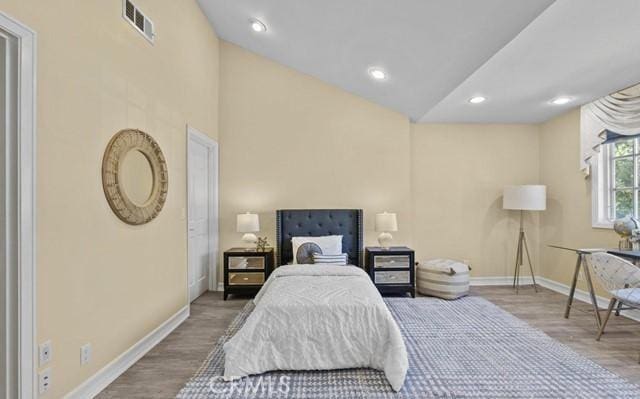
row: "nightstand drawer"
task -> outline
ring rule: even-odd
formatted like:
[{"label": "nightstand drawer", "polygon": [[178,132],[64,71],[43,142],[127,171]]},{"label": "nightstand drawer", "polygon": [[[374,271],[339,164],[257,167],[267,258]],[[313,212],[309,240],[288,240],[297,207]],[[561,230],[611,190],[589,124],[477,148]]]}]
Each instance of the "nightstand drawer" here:
[{"label": "nightstand drawer", "polygon": [[410,271],[375,271],[375,284],[411,284]]},{"label": "nightstand drawer", "polygon": [[228,277],[229,285],[260,285],[264,283],[265,278],[264,273],[229,273]]},{"label": "nightstand drawer", "polygon": [[261,256],[229,256],[228,261],[228,269],[238,269],[242,270],[246,269],[265,270],[265,258]]},{"label": "nightstand drawer", "polygon": [[373,262],[374,264],[374,268],[410,268],[410,255],[376,255]]}]

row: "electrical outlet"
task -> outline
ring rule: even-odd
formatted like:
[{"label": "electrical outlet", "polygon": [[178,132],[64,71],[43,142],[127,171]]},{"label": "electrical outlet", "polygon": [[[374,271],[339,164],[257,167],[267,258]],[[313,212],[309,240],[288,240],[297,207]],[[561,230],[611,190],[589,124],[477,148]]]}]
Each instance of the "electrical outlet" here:
[{"label": "electrical outlet", "polygon": [[43,366],[47,364],[51,361],[52,357],[52,344],[50,340],[47,341],[39,345],[39,362],[40,366]]},{"label": "electrical outlet", "polygon": [[81,347],[81,356],[80,361],[82,366],[83,365],[89,363],[91,359],[92,351],[91,345],[92,344],[88,343]]},{"label": "electrical outlet", "polygon": [[52,383],[51,370],[51,368],[47,368],[39,373],[38,375],[39,385],[39,393],[42,394],[46,393],[50,388]]}]

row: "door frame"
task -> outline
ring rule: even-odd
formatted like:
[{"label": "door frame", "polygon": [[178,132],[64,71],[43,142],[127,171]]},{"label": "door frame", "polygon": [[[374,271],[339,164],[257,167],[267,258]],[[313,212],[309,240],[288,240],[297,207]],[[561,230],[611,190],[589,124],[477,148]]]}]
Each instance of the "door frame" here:
[{"label": "door frame", "polygon": [[7,296],[8,309],[16,309],[18,324],[15,328],[18,340],[18,360],[19,364],[17,379],[19,399],[31,399],[37,397],[36,324],[36,165],[36,68],[37,63],[36,40],[36,33],[28,27],[0,11],[0,27],[5,31],[17,39],[18,45],[17,71],[18,75],[17,89],[18,97],[15,102],[17,115],[15,133],[18,149],[18,156],[14,164],[15,168],[16,185],[5,193],[6,199],[13,198],[17,201],[11,201],[7,210],[17,216],[17,222],[14,228],[7,230],[6,247],[8,251],[14,251],[18,260],[10,267],[17,267],[18,289],[17,301]]},{"label": "door frame", "polygon": [[188,254],[187,261],[187,294],[188,302],[190,302],[189,294],[190,261],[189,246],[189,216],[192,212],[189,197],[189,173],[190,158],[189,143],[193,141],[209,147],[209,165],[215,165],[213,173],[213,179],[209,179],[209,215],[215,215],[209,218],[209,237],[213,237],[213,242],[210,242],[209,275],[208,287],[210,291],[217,291],[217,267],[215,271],[213,266],[218,264],[219,244],[219,145],[215,140],[191,126],[187,124],[187,146],[186,144],[187,160],[187,213],[187,250]]}]

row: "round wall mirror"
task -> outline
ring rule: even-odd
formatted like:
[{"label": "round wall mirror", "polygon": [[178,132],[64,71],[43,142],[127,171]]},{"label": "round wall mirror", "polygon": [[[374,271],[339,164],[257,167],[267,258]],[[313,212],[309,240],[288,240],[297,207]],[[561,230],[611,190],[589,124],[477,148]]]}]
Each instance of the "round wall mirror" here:
[{"label": "round wall mirror", "polygon": [[168,185],[168,174],[165,158],[157,142],[149,135],[139,130],[127,129],[119,132],[111,139],[104,154],[102,170],[103,188],[110,207],[119,218],[126,223],[134,225],[144,224],[155,218],[161,211],[166,200]]},{"label": "round wall mirror", "polygon": [[125,154],[121,163],[119,172],[121,185],[124,193],[136,206],[144,206],[151,196],[153,187],[153,169],[147,157],[140,150],[132,150]]}]

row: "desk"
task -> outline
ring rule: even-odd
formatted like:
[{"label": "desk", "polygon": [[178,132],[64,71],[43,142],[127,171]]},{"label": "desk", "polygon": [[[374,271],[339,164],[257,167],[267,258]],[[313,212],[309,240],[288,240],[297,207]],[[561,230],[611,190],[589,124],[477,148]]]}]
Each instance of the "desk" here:
[{"label": "desk", "polygon": [[626,250],[612,249],[608,249],[607,251],[608,253],[619,257],[626,258],[632,260],[632,262],[637,264],[638,261],[640,261],[640,251]]},{"label": "desk", "polygon": [[[594,288],[589,268],[584,258],[587,255],[596,252],[605,252],[620,257],[629,259],[636,263],[640,262],[640,251],[623,250],[615,249],[588,249],[572,248],[554,245],[548,247],[575,252],[577,255],[577,259],[574,272],[564,316],[565,318],[569,318],[577,284],[580,269],[583,268],[584,274],[598,329],[601,327],[602,322]],[[616,315],[620,314],[621,307],[620,304],[616,310]]]},{"label": "desk", "polygon": [[549,245],[549,247],[573,252],[577,254],[577,259],[571,285],[564,316],[565,318],[569,318],[577,284],[580,269],[583,268],[583,270],[596,321],[597,327],[599,329],[602,322],[594,288],[589,269],[584,257],[589,254],[596,252],[602,252],[607,250],[601,249],[586,249],[563,247],[564,246]]}]

